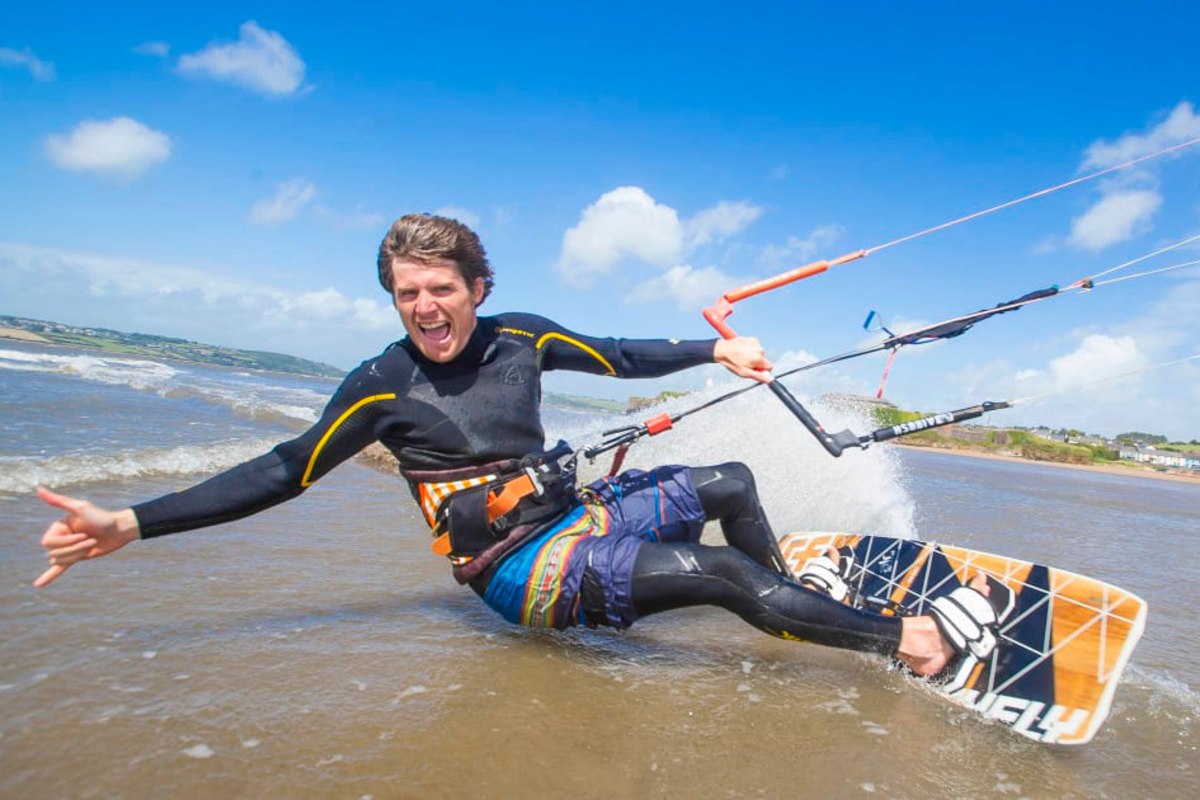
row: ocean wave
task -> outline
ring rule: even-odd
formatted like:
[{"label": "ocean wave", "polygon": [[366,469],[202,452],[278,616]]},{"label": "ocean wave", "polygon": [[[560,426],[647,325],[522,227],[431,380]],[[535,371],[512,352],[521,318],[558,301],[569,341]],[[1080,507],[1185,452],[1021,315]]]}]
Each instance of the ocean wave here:
[{"label": "ocean wave", "polygon": [[241,416],[257,422],[293,422],[298,421],[311,424],[317,420],[327,397],[314,391],[301,389],[289,390],[278,390],[280,397],[261,393],[272,388],[263,386],[258,387],[202,385],[181,383],[158,392],[162,396],[169,399],[197,399],[226,407]]},{"label": "ocean wave", "polygon": [[278,442],[272,440],[230,442],[201,446],[183,446],[165,449],[149,449],[117,452],[110,455],[87,454],[63,455],[46,458],[0,458],[0,492],[27,493],[39,486],[58,488],[81,484],[143,477],[203,474],[224,470],[266,452]]},{"label": "ocean wave", "polygon": [[145,359],[122,358],[75,354],[39,353],[5,349],[0,349],[0,368],[18,371],[45,372],[69,375],[91,381],[113,385],[125,385],[137,389],[157,389],[180,372],[172,366]]},{"label": "ocean wave", "polygon": [[0,369],[24,372],[58,374],[107,385],[122,386],[138,391],[151,392],[168,399],[197,399],[225,407],[237,414],[255,421],[315,423],[327,398],[327,393],[307,388],[275,385],[244,371],[223,375],[213,371],[209,374],[174,366],[151,360],[78,354],[41,353],[0,348]]}]

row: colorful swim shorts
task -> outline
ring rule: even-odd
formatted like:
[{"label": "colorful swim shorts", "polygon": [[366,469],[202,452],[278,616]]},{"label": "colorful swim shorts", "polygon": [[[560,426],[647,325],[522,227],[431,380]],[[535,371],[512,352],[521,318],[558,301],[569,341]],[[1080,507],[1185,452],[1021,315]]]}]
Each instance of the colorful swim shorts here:
[{"label": "colorful swim shorts", "polygon": [[649,472],[633,470],[589,484],[581,493],[585,500],[550,528],[519,547],[497,566],[484,595],[484,602],[510,622],[531,627],[564,628],[574,625],[628,627],[638,618],[632,600],[632,574],[638,550],[648,542],[698,542],[705,518],[687,466],[661,466]]}]

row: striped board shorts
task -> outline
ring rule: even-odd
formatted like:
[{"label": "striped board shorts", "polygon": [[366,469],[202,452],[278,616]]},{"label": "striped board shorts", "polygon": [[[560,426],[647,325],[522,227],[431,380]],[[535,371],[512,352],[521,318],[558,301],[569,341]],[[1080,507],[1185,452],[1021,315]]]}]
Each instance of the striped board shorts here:
[{"label": "striped board shorts", "polygon": [[584,502],[572,508],[563,518],[507,556],[495,570],[484,595],[484,602],[512,623],[530,627],[565,628],[574,625],[628,627],[638,618],[632,599],[632,575],[639,548],[651,542],[698,542],[706,518],[686,466],[662,466],[648,472],[632,470],[591,483],[581,493]]}]

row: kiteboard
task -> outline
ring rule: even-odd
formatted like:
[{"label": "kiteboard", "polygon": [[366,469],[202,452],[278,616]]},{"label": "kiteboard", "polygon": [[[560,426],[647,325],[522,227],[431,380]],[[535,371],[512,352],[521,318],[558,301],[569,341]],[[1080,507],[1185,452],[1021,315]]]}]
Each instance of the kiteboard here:
[{"label": "kiteboard", "polygon": [[1018,734],[1045,743],[1074,746],[1091,740],[1107,716],[1119,678],[1143,630],[1148,605],[1140,598],[1113,585],[1053,567],[944,544],[866,535],[806,532],[783,535],[779,544],[792,573],[799,573],[807,561],[832,548],[852,547],[854,555],[845,603],[891,616],[927,614],[930,603],[983,572],[1005,583],[1015,595],[1015,607],[999,627],[997,648],[983,660],[967,653],[929,683],[946,699],[1005,725]]}]

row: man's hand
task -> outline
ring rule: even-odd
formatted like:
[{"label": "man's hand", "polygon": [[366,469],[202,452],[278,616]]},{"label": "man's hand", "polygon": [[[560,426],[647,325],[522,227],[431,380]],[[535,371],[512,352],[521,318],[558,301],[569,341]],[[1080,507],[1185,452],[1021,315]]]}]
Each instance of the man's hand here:
[{"label": "man's hand", "polygon": [[66,512],[66,517],[49,525],[41,540],[41,544],[46,550],[51,566],[35,580],[33,585],[40,588],[51,583],[77,562],[109,554],[140,537],[139,524],[132,509],[114,512],[100,508],[87,501],[55,493],[39,486],[37,494],[45,503]]},{"label": "man's hand", "polygon": [[763,348],[755,337],[737,337],[732,339],[718,339],[715,344],[713,353],[714,361],[723,365],[737,375],[767,383],[773,379],[770,373],[772,365],[766,357]]}]

